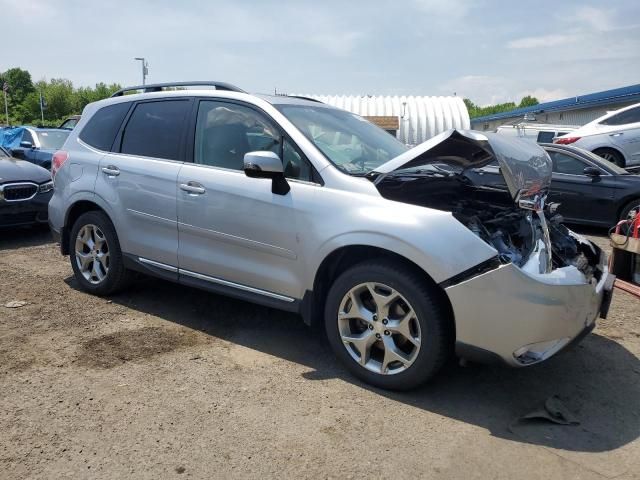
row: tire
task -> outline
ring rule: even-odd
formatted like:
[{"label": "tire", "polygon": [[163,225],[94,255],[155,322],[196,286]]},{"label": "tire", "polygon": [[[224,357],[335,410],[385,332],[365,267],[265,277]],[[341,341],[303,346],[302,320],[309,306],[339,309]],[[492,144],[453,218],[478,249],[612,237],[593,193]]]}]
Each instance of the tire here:
[{"label": "tire", "polygon": [[622,168],[626,167],[625,166],[625,160],[623,156],[619,152],[615,150],[606,148],[597,149],[592,152],[606,160],[611,162]]},{"label": "tire", "polygon": [[620,214],[619,220],[626,220],[630,218],[631,211],[635,209],[640,215],[640,199],[635,199],[628,203],[621,209]]},{"label": "tire", "polygon": [[[425,382],[438,372],[452,351],[453,341],[453,323],[435,285],[431,285],[420,275],[393,261],[382,260],[374,262],[368,261],[353,266],[340,275],[334,282],[327,295],[325,309],[325,328],[329,342],[338,358],[352,374],[367,383],[384,389],[405,390],[414,388]],[[372,304],[371,285],[381,304],[393,298],[387,318],[377,318],[371,312],[375,311],[381,316],[385,316],[385,308],[378,308]],[[344,338],[353,338],[361,344],[365,342],[374,342],[369,348],[361,347],[370,353],[363,358],[356,343],[350,343]],[[355,304],[352,299],[356,297],[364,309],[353,310]],[[396,361],[396,353],[401,352],[403,361]],[[370,321],[364,321],[359,317],[367,316]],[[419,337],[419,346],[414,343]],[[412,320],[401,321],[402,317]]]},{"label": "tire", "polygon": [[[124,267],[123,258],[115,228],[106,214],[99,211],[91,211],[81,215],[74,224],[71,230],[69,240],[69,247],[70,259],[75,278],[81,289],[92,294],[102,296],[113,294],[127,286],[131,273]],[[84,267],[79,253],[85,255]],[[95,251],[89,246],[93,241]]]}]

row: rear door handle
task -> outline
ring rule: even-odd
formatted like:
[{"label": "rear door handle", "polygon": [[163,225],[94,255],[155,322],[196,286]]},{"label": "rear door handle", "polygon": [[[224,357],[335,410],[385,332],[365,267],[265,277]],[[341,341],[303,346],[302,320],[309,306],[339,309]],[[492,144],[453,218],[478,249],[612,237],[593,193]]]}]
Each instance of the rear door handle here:
[{"label": "rear door handle", "polygon": [[102,172],[107,175],[110,176],[118,176],[120,173],[119,169],[116,166],[110,165],[102,168]]},{"label": "rear door handle", "polygon": [[191,182],[180,184],[180,189],[193,195],[197,195],[204,194],[206,190],[205,189],[202,185],[197,182],[193,181],[189,181]]}]

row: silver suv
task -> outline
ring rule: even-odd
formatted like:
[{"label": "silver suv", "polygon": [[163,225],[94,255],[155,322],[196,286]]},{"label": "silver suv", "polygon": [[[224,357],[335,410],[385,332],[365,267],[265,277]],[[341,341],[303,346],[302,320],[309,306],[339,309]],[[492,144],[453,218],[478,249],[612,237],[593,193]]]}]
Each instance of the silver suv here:
[{"label": "silver suv", "polygon": [[[356,115],[308,99],[248,94],[233,86],[213,81],[132,87],[86,107],[80,121],[53,160],[54,194],[49,206],[50,224],[64,255],[69,255],[77,283],[84,291],[106,296],[125,286],[131,270],[300,314],[307,324],[323,324],[336,356],[360,379],[383,388],[400,389],[415,387],[436,373],[450,354],[473,360],[502,362],[515,367],[540,363],[594,329],[596,317],[606,315],[613,281],[600,248],[565,228],[545,203],[551,177],[551,159],[537,144],[495,134],[450,130],[410,150],[392,136]],[[497,160],[508,188],[476,186],[468,173]]]}]

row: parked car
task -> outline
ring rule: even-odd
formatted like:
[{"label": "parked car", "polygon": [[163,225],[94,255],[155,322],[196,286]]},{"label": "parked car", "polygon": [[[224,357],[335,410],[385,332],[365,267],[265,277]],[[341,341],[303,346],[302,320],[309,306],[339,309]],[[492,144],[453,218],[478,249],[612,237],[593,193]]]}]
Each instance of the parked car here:
[{"label": "parked car", "polygon": [[504,125],[500,126],[496,129],[496,133],[525,139],[541,143],[550,143],[556,138],[567,134],[578,128],[577,126],[565,125],[558,125],[539,123],[520,123],[515,125]]},{"label": "parked car", "polygon": [[72,130],[76,126],[79,121],[81,117],[81,115],[72,115],[64,120],[62,124],[57,128],[62,129]]},{"label": "parked car", "polygon": [[[55,191],[49,206],[50,225],[64,255],[69,255],[77,284],[87,292],[105,296],[125,287],[131,270],[284,310],[298,312],[308,324],[322,323],[335,353],[358,378],[384,388],[403,389],[416,386],[435,374],[454,350],[462,357],[522,367],[544,361],[591,331],[599,314],[606,317],[613,279],[607,270],[605,254],[594,244],[549,219],[543,210],[551,179],[551,159],[537,144],[496,134],[449,130],[410,150],[392,136],[357,115],[316,102],[283,96],[252,95],[227,84],[211,83],[217,90],[180,90],[124,95],[128,89],[86,107],[80,122],[53,160]],[[509,191],[477,187],[466,180],[464,172],[493,162],[498,161]],[[185,82],[165,87],[192,85]]]},{"label": "parked car", "polygon": [[635,104],[606,114],[566,135],[556,139],[554,143],[565,145],[572,145],[592,152],[621,167],[628,167],[640,164],[640,104]]},{"label": "parked car", "polygon": [[[609,227],[615,225],[619,220],[627,218],[640,209],[640,175],[635,175],[591,152],[572,146],[557,144],[542,144],[553,162],[553,174],[548,202],[558,203],[557,211],[567,223]],[[507,188],[496,161],[467,175],[477,184],[481,184],[492,188]]]},{"label": "parked car", "polygon": [[34,225],[39,224],[46,224],[48,219],[48,203],[53,193],[53,184],[50,172],[29,162],[13,158],[6,149],[0,147],[0,228]]},{"label": "parked car", "polygon": [[62,147],[69,134],[68,130],[55,129],[49,128],[22,127],[22,135],[18,146],[11,148],[11,152],[14,157],[25,160],[47,169],[51,169],[51,162],[54,153]]}]

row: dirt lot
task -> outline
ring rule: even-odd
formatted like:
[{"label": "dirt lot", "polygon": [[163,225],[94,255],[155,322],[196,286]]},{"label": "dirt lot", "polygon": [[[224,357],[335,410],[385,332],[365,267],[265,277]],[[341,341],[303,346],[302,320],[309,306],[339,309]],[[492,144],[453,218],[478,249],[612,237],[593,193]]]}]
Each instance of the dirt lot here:
[{"label": "dirt lot", "polygon": [[[298,317],[151,279],[140,280],[130,291],[107,300],[77,291],[67,258],[62,258],[46,232],[24,231],[12,234],[0,233],[0,478],[284,478],[568,478],[640,478],[640,300],[616,291],[610,315],[580,346],[540,366],[523,370],[478,366],[459,367],[453,362],[430,384],[417,391],[399,394],[376,390],[354,380],[335,361],[326,343],[304,326]],[[581,422],[579,426],[561,426],[543,422],[518,423],[518,417],[541,406],[549,396],[557,395]],[[16,300],[28,302],[20,308],[6,308],[5,303]]]}]

